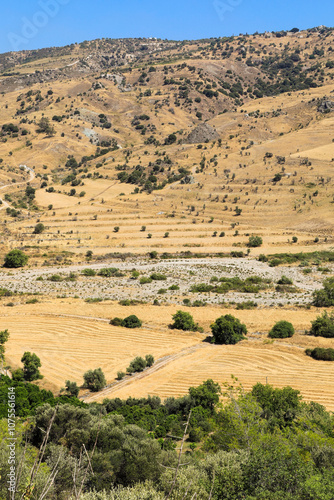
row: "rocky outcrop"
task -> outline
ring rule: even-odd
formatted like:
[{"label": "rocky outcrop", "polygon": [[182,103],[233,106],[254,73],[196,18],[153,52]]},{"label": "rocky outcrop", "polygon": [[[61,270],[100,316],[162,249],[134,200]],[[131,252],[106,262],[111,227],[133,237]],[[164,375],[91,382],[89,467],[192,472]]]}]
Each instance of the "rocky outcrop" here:
[{"label": "rocky outcrop", "polygon": [[319,112],[323,113],[327,113],[333,110],[334,110],[334,102],[328,99],[329,98],[325,98],[319,103],[318,110]]},{"label": "rocky outcrop", "polygon": [[217,131],[213,127],[206,123],[202,124],[201,124],[194,129],[188,136],[184,141],[186,144],[190,144],[203,143],[211,141],[218,139],[219,135]]}]

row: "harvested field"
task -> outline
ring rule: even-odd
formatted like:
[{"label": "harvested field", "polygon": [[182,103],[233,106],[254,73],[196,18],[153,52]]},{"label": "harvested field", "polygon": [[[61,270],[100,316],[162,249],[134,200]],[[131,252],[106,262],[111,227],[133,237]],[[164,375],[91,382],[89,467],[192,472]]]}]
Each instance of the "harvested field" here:
[{"label": "harvested field", "polygon": [[[330,363],[315,361],[304,354],[303,350],[294,345],[265,345],[262,341],[258,342],[244,341],[236,346],[215,346],[207,344],[205,349],[200,350],[169,364],[165,367],[141,381],[136,381],[118,390],[116,388],[111,392],[105,391],[102,395],[89,397],[86,401],[101,400],[105,397],[112,398],[116,397],[125,398],[130,396],[141,397],[149,395],[157,395],[164,399],[172,396],[176,397],[187,393],[190,386],[195,386],[210,378],[219,383],[231,382],[231,374],[237,377],[247,392],[257,382],[268,383],[277,387],[290,386],[301,391],[303,398],[307,401],[314,401],[323,405],[329,410],[334,410],[334,375],[333,368]],[[294,342],[298,343],[300,339],[296,338]]]}]

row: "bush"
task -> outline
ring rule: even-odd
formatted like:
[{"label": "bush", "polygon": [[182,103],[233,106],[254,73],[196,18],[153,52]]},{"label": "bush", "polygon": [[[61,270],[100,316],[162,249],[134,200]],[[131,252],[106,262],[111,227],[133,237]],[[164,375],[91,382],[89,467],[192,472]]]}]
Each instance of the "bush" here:
[{"label": "bush", "polygon": [[292,285],[293,283],[293,281],[289,278],[283,275],[278,281],[277,283],[280,285]]},{"label": "bush", "polygon": [[110,320],[110,324],[114,326],[122,326],[123,319],[121,318],[116,317]]},{"label": "bush", "polygon": [[84,380],[84,387],[91,390],[91,391],[96,392],[100,391],[106,384],[106,380],[101,368],[97,368],[99,369],[91,370],[87,371],[83,376]]},{"label": "bush", "polygon": [[131,315],[123,319],[121,326],[128,328],[138,328],[142,326],[142,321],[135,315]]},{"label": "bush", "polygon": [[333,277],[326,279],[323,283],[323,289],[321,290],[315,291],[313,294],[313,300],[312,304],[316,306],[317,307],[330,307],[334,305],[334,277]]},{"label": "bush", "polygon": [[43,223],[40,223],[36,224],[36,225],[34,229],[33,234],[41,234],[45,229],[45,227]]},{"label": "bush", "polygon": [[143,277],[141,278],[140,279],[140,284],[147,284],[152,282],[152,279],[148,277]]},{"label": "bush", "polygon": [[235,344],[244,339],[247,333],[247,329],[245,325],[240,322],[240,320],[229,314],[224,316],[219,317],[210,327],[213,335],[213,342],[217,344]]},{"label": "bush", "polygon": [[14,249],[9,252],[5,257],[4,267],[11,268],[16,268],[23,267],[28,261],[29,257],[20,250],[16,249]]},{"label": "bush", "polygon": [[180,310],[172,316],[172,317],[174,321],[175,322],[170,325],[171,328],[180,330],[189,331],[198,331],[198,324],[195,323],[191,314]]},{"label": "bush", "polygon": [[150,277],[152,279],[150,280],[155,280],[160,281],[168,279],[166,277],[166,276],[160,273],[152,273]]},{"label": "bush", "polygon": [[117,380],[122,380],[126,375],[126,373],[124,372],[120,371],[118,372],[117,373]]},{"label": "bush", "polygon": [[280,320],[282,321],[277,322],[270,331],[268,335],[271,338],[288,338],[293,336],[295,332],[294,329],[293,325],[289,322],[284,320]]},{"label": "bush", "polygon": [[141,357],[137,356],[134,360],[133,359],[130,363],[129,367],[126,369],[127,373],[132,373],[144,371],[143,370],[147,367],[146,360]]},{"label": "bush", "polygon": [[334,361],[334,349],[332,348],[316,348],[314,349],[306,349],[305,352],[308,356],[310,356],[314,359],[319,360],[330,361]]},{"label": "bush", "polygon": [[79,387],[78,387],[76,382],[72,382],[68,380],[65,383],[65,389],[66,391],[69,395],[77,397],[79,393]]},{"label": "bush", "polygon": [[155,360],[154,359],[153,355],[146,355],[145,358],[146,363],[147,367],[151,367],[154,363]]},{"label": "bush", "polygon": [[247,245],[249,247],[258,247],[262,245],[263,241],[261,237],[259,236],[250,236]]},{"label": "bush", "polygon": [[334,313],[328,316],[327,312],[324,312],[323,315],[319,316],[312,322],[311,321],[312,326],[310,331],[310,335],[323,337],[328,338],[334,338]]},{"label": "bush", "polygon": [[96,276],[96,271],[94,269],[86,268],[87,269],[83,269],[81,273],[82,275],[90,277],[88,276]]}]

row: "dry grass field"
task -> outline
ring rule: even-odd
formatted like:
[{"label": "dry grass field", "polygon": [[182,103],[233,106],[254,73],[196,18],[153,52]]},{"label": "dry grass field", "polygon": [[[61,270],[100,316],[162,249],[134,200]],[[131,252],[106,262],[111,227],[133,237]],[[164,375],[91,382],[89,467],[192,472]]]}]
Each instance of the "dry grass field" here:
[{"label": "dry grass field", "polygon": [[[265,309],[246,311],[237,311],[220,307],[195,308],[191,310],[195,320],[204,328],[204,334],[171,330],[167,327],[178,306],[154,306],[144,305],[125,307],[109,302],[87,304],[80,300],[60,299],[43,301],[37,304],[18,305],[13,308],[1,306],[2,327],[10,331],[6,359],[13,368],[20,366],[20,358],[26,350],[37,353],[41,360],[44,379],[37,383],[42,387],[58,392],[67,379],[82,383],[84,371],[101,367],[106,376],[108,385],[116,384],[95,395],[87,396],[86,391],[82,391],[87,401],[101,401],[106,397],[119,397],[157,395],[163,398],[185,394],[190,386],[198,385],[209,377],[220,383],[229,382],[232,374],[238,377],[246,390],[257,382],[268,382],[279,387],[289,385],[301,391],[306,400],[313,400],[325,405],[329,409],[334,409],[333,390],[334,381],[330,363],[315,361],[304,354],[304,349],[311,346],[332,347],[334,342],[327,339],[311,338],[303,334],[319,311]],[[235,346],[215,346],[202,341],[210,331],[210,325],[218,316],[229,313],[234,315],[247,325],[249,339]],[[115,378],[118,371],[124,371],[133,357],[153,354],[157,362],[152,369],[138,376],[133,376],[115,384]],[[292,338],[272,343],[266,340],[266,334],[276,321],[283,317],[292,322],[298,333]],[[122,317],[134,313],[143,320],[143,328],[131,330],[109,325],[109,318],[116,316]]]}]

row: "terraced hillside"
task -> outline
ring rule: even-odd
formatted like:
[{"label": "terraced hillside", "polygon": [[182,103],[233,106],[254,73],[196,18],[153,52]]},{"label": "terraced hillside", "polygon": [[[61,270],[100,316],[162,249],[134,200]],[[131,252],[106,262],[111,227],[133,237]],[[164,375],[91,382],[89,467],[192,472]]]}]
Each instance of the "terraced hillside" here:
[{"label": "terraced hillside", "polygon": [[[6,190],[6,202],[10,204],[1,214],[3,251],[16,246],[38,247],[44,255],[50,248],[74,253],[73,259],[93,248],[96,255],[113,251],[143,253],[152,248],[174,252],[184,248],[198,248],[206,254],[245,245],[249,233],[262,234],[265,246],[290,249],[292,236],[298,236],[301,250],[312,245],[316,235],[321,243],[332,244],[332,191],[333,123],[331,94],[334,90],[333,76],[332,29],[321,28],[304,32],[277,33],[180,43],[154,40],[94,41],[63,48],[3,55],[1,86],[1,181],[11,186]],[[36,177],[29,185],[36,191],[29,194],[19,180],[28,180],[20,164],[34,169]],[[38,218],[47,227],[43,234],[31,234]]]}]

